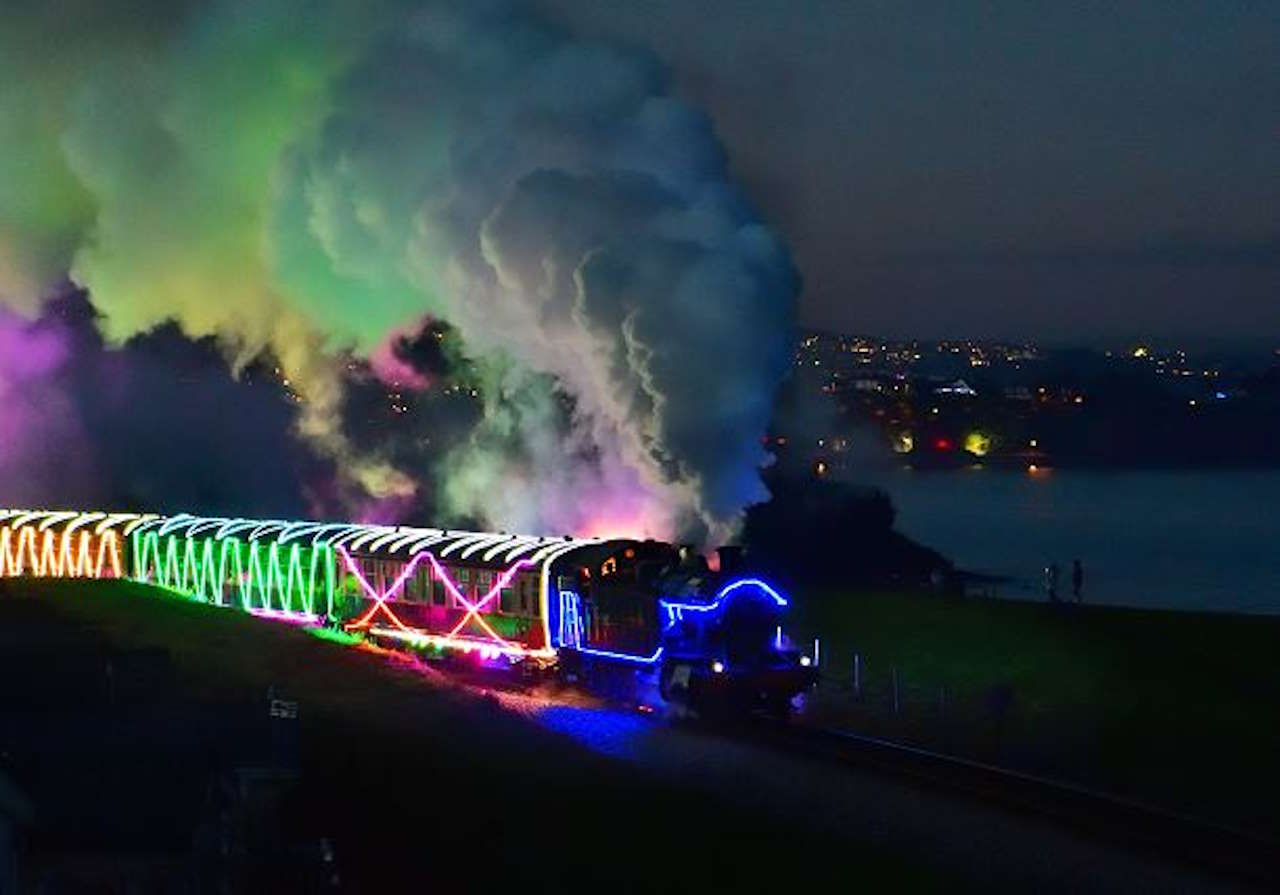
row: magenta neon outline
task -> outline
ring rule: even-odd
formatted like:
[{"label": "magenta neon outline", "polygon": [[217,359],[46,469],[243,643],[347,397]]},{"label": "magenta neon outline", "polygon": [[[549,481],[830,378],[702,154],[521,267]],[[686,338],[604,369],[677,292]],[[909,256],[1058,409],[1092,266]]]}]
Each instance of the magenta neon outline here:
[{"label": "magenta neon outline", "polygon": [[369,631],[374,634],[407,642],[416,646],[433,645],[448,648],[457,648],[469,653],[473,648],[483,656],[488,651],[491,659],[501,655],[515,658],[527,656],[547,657],[555,654],[554,650],[546,649],[533,649],[513,644],[495,645],[469,638],[448,637],[444,635],[399,630],[375,625],[370,627]]},{"label": "magenta neon outline", "polygon": [[[479,614],[480,610],[500,594],[519,570],[534,564],[531,560],[521,560],[503,572],[485,595],[474,604],[467,600],[433,555],[427,551],[418,553],[387,590],[379,595],[356,566],[348,551],[340,544],[336,548],[350,571],[356,578],[365,592],[376,604],[361,618],[345,626],[350,629],[370,626],[373,617],[380,608],[401,631],[412,635],[434,637],[446,643],[466,644],[468,641],[456,639],[457,634],[473,617],[503,652],[528,652],[522,647],[514,645],[500,636]],[[446,635],[423,635],[407,626],[386,606],[386,602],[402,588],[422,558],[427,559],[448,592],[468,610],[462,620]]]},{"label": "magenta neon outline", "polygon": [[397,626],[404,630],[410,630],[384,604],[401,588],[402,588],[417,566],[420,558],[427,554],[421,554],[412,560],[388,589],[380,596],[363,575],[346,549],[339,544],[336,549],[343,558],[349,571],[356,577],[362,588],[376,604],[361,618],[345,626],[349,629],[368,626],[370,620],[379,609],[383,609]]},{"label": "magenta neon outline", "polygon": [[519,561],[503,572],[485,595],[472,606],[461,595],[433,555],[426,553],[435,573],[445,581],[446,585],[468,609],[468,614],[448,633],[447,638],[453,638],[473,616],[492,637],[505,645],[507,641],[495,633],[479,615],[479,610],[500,594],[501,590],[507,587],[511,580],[520,569],[532,565],[532,561],[527,559]]}]

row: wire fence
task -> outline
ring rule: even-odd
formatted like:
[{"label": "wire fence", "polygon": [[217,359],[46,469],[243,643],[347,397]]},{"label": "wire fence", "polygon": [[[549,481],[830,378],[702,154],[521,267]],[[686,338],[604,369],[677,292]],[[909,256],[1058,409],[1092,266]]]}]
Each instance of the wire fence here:
[{"label": "wire fence", "polygon": [[811,695],[805,713],[810,722],[833,728],[896,737],[923,745],[948,748],[984,760],[998,759],[1007,750],[1011,728],[1016,725],[1021,708],[1014,685],[1004,682],[981,688],[958,686],[952,681],[933,679],[891,661],[870,662],[856,651],[846,667],[840,668],[828,663],[821,668],[819,687]]}]

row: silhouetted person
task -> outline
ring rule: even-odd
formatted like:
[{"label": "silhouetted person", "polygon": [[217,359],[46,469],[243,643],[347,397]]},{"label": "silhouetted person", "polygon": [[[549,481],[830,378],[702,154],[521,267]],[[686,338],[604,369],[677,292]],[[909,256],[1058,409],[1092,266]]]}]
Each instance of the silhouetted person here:
[{"label": "silhouetted person", "polygon": [[1084,574],[1081,559],[1077,558],[1073,560],[1072,569],[1072,591],[1075,602],[1080,603],[1082,600],[1082,593]]},{"label": "silhouetted person", "polygon": [[1060,575],[1060,569],[1057,563],[1053,562],[1044,568],[1044,585],[1048,599],[1052,602],[1056,602],[1058,597],[1057,594],[1058,583]]}]

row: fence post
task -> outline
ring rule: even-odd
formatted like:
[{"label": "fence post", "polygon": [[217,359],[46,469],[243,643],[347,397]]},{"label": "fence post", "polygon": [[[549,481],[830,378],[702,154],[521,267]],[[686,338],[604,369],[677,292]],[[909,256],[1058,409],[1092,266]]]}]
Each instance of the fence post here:
[{"label": "fence post", "polygon": [[899,699],[899,691],[898,672],[895,665],[892,669],[892,688],[893,710],[894,714],[898,715],[900,706]]},{"label": "fence post", "polygon": [[860,698],[861,694],[861,658],[859,653],[855,652],[853,656],[852,679],[855,696]]}]

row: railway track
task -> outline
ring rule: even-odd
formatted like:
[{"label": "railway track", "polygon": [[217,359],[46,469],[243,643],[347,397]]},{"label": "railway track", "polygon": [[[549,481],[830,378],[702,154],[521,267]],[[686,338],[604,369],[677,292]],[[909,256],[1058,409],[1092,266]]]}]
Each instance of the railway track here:
[{"label": "railway track", "polygon": [[[1045,819],[1085,838],[1125,847],[1171,864],[1204,870],[1272,892],[1280,885],[1280,842],[1140,801],[1122,798],[1096,789],[855,732],[752,717],[748,719],[682,720],[712,735],[747,741],[782,754],[833,762],[910,781],[922,787],[980,801],[1014,813]],[[628,702],[604,699],[617,708],[636,707]]]},{"label": "railway track", "polygon": [[[1272,891],[1280,880],[1280,842],[1138,801],[1062,781],[858,733],[795,723],[785,724],[762,717],[734,720],[727,719],[687,721],[713,735],[748,741],[789,756],[801,755],[910,780],[921,786],[998,806],[1011,812],[1048,819],[1086,838],[1118,844],[1174,864],[1204,869]],[[480,675],[472,676],[451,668],[448,676],[480,692],[506,689],[527,693],[529,684]],[[600,702],[602,695],[573,684],[561,690]],[[603,703],[623,710],[636,708],[634,701],[603,697]]]},{"label": "railway track", "polygon": [[[788,756],[803,756],[897,777],[927,788],[994,805],[1014,813],[1046,819],[1086,838],[1123,846],[1176,865],[1205,869],[1270,891],[1280,885],[1280,842],[1140,801],[1127,799],[1088,787],[863,734],[796,723],[785,724],[762,717],[734,720],[728,719],[687,721],[713,735],[748,741]],[[633,703],[605,698],[604,702],[619,708],[635,707]],[[470,683],[487,690],[495,685],[491,678]]]},{"label": "railway track", "polygon": [[746,738],[791,755],[800,754],[911,780],[922,786],[997,805],[1011,811],[1048,819],[1086,837],[1123,845],[1176,864],[1205,869],[1271,890],[1280,883],[1280,842],[1144,803],[1069,783],[852,732],[762,721],[749,725],[720,726],[720,732]]}]

